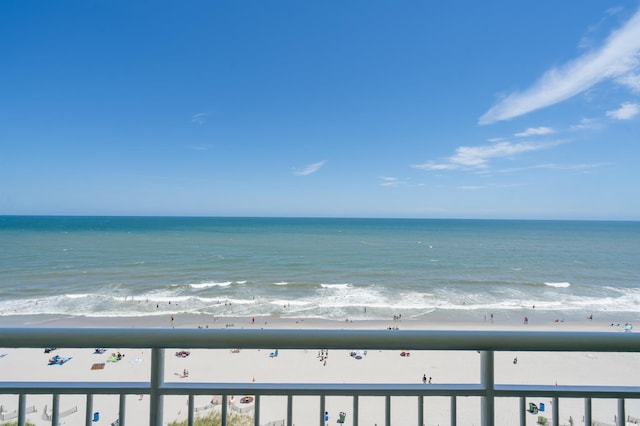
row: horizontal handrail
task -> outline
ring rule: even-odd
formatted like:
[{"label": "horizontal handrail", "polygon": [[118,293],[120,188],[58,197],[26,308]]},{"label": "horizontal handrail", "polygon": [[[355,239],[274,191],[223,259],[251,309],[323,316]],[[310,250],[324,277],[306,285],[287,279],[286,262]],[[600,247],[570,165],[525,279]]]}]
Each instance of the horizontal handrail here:
[{"label": "horizontal handrail", "polygon": [[166,329],[64,328],[0,328],[0,346],[9,348],[76,347],[178,348],[198,348],[215,349],[240,348],[267,349],[276,347],[280,349],[357,349],[468,350],[517,351],[616,352],[640,352],[640,333],[610,332],[538,331],[479,331],[457,330],[357,330],[231,329]]},{"label": "horizontal handrail", "polygon": [[[329,396],[351,395],[370,396],[486,396],[486,390],[481,384],[433,384],[427,387],[416,384],[395,384],[373,383],[360,384],[328,383],[311,384],[299,383],[253,383],[249,384],[239,383],[181,383],[171,382],[160,385],[160,394],[169,395],[249,394],[274,395],[292,394],[299,395],[317,395],[321,394]],[[0,394],[21,393],[27,391],[31,394],[77,394],[81,393],[104,394],[124,393],[129,394],[149,394],[150,383],[58,382],[0,382]],[[575,398],[591,397],[596,398],[617,398],[623,396],[627,398],[640,398],[640,386],[583,386],[517,385],[498,385],[494,386],[494,397],[537,396],[556,395],[560,397]]]},{"label": "horizontal handrail", "polygon": [[[556,403],[560,397],[585,399],[585,419],[591,419],[591,398],[614,398],[618,400],[618,419],[625,419],[624,399],[640,399],[640,386],[566,386],[503,384],[494,383],[494,352],[508,351],[563,352],[640,352],[640,334],[619,331],[614,332],[465,330],[378,330],[236,329],[186,329],[38,328],[0,328],[0,346],[7,348],[84,348],[107,347],[152,349],[151,381],[135,382],[47,382],[33,381],[0,382],[0,394],[19,394],[22,401],[25,394],[53,394],[54,398],[52,418],[60,418],[58,396],[65,394],[87,394],[88,408],[93,394],[120,394],[120,416],[124,424],[124,394],[146,394],[151,396],[150,425],[162,425],[162,397],[169,395],[188,395],[193,406],[193,395],[228,395],[251,394],[257,397],[268,395],[288,395],[288,424],[291,424],[291,395],[300,395],[329,396],[353,396],[355,401],[362,396],[385,396],[387,403],[386,425],[390,425],[389,398],[393,396],[443,396],[451,398],[451,418],[454,425],[456,397],[480,397],[482,401],[482,425],[494,425],[494,399],[501,397],[520,397],[522,405],[527,397],[553,397]],[[233,383],[164,382],[164,350],[186,347],[196,349],[303,349],[420,350],[479,351],[481,376],[479,383],[448,384],[358,383]],[[557,419],[559,409],[554,402],[552,415]],[[20,410],[19,421],[24,422],[25,407]],[[256,415],[260,411],[256,403]]]}]

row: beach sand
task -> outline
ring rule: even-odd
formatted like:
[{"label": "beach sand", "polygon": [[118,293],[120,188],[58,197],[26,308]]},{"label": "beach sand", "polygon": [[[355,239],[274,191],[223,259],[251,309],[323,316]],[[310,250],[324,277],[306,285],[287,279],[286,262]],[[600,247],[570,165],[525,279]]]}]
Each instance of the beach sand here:
[{"label": "beach sand", "polygon": [[[187,357],[174,356],[175,350],[167,349],[165,381],[269,383],[279,382],[302,383],[422,383],[423,374],[434,383],[478,383],[480,372],[479,354],[474,351],[411,351],[411,356],[400,356],[400,351],[370,350],[359,359],[352,358],[348,350],[330,350],[325,363],[319,355],[320,350],[278,350],[278,357],[270,357],[270,350],[244,349],[238,351],[183,348],[190,352]],[[415,320],[387,321],[380,320],[338,321],[255,318],[215,318],[195,315],[175,316],[173,323],[168,318],[152,317],[107,319],[101,318],[22,318],[22,323],[13,326],[62,327],[120,327],[208,328],[367,329],[438,329],[562,331],[593,331],[621,333],[623,328],[606,321],[587,320],[575,322],[532,321],[528,324],[482,320],[477,323],[435,323]],[[119,348],[109,348],[101,355],[90,349],[61,349],[45,354],[43,349],[7,349],[0,350],[0,381],[148,381],[150,376],[150,350]],[[640,354],[600,353],[554,353],[521,352],[517,353],[495,353],[495,383],[528,383],[548,385],[620,385],[637,386],[640,375]],[[298,396],[293,398],[293,423],[297,426],[319,424],[320,397]],[[61,395],[60,399],[61,425],[84,425],[86,397]],[[358,418],[360,425],[384,425],[385,401],[383,397],[360,397]],[[393,397],[391,401],[392,425],[417,425],[417,397]],[[425,425],[432,426],[449,424],[450,399],[443,397],[425,397]],[[126,399],[127,424],[136,426],[148,424],[149,396],[129,395]],[[502,398],[495,401],[496,425],[513,426],[519,423],[519,398]],[[262,396],[260,425],[286,418],[286,397]],[[119,395],[95,395],[92,410],[101,414],[99,424],[110,425],[118,416]],[[480,398],[459,397],[457,403],[457,417],[459,425],[480,425]],[[353,403],[351,397],[325,397],[330,424],[336,424],[339,412],[347,413],[345,425],[353,425]],[[51,395],[28,395],[26,406],[37,409],[26,418],[37,426],[51,425],[45,414],[45,405],[50,415]],[[187,419],[187,396],[171,396],[164,399],[164,422]],[[569,424],[570,417],[578,424],[582,423],[584,410],[582,399],[560,399],[560,424]],[[616,400],[593,400],[592,419],[615,425]],[[220,407],[210,408],[214,395],[195,396],[196,415],[203,415]],[[0,403],[5,415],[18,408],[18,396],[0,394]],[[526,402],[543,403],[547,410],[538,414],[551,418],[552,403],[549,398],[529,398]],[[627,399],[626,414],[640,418],[640,402]],[[63,365],[48,366],[48,359],[56,354],[63,358],[72,357]],[[239,409],[250,409],[251,404],[240,404],[241,395],[234,395],[231,403]],[[535,425],[539,415],[527,414],[527,425]],[[125,356],[111,363],[109,357],[119,352]]]}]

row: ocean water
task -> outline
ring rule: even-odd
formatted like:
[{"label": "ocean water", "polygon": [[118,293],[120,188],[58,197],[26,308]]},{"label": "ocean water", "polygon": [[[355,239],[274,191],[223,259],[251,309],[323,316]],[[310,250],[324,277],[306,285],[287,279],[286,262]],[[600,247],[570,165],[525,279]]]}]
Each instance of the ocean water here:
[{"label": "ocean water", "polygon": [[51,314],[102,317],[147,316],[187,313],[226,316],[272,316],[292,318],[359,319],[387,319],[400,314],[403,318],[476,320],[490,314],[519,318],[524,311],[548,318],[584,318],[589,315],[633,321],[640,317],[640,222],[376,219],[104,217],[52,217],[0,216],[0,316]]}]

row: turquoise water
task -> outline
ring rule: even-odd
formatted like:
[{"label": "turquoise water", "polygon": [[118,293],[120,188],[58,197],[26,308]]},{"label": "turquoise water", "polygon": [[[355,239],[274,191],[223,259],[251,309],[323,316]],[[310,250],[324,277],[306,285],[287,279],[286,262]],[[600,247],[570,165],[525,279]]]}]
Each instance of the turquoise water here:
[{"label": "turquoise water", "polygon": [[561,318],[582,318],[588,315],[622,316],[624,321],[636,320],[640,303],[640,222],[457,220],[225,218],[34,217],[0,216],[0,315],[45,314],[91,316],[124,316],[165,315],[169,313],[202,313],[220,316],[273,316],[334,319],[389,318],[400,313],[404,318],[479,318],[490,312],[515,317],[535,306],[535,313]]}]

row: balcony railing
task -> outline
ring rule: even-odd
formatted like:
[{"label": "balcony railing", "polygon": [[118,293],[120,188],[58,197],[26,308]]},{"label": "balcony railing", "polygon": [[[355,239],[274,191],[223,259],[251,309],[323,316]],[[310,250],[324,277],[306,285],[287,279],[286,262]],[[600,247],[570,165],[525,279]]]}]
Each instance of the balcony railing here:
[{"label": "balcony railing", "polygon": [[[573,332],[460,331],[306,330],[168,329],[0,328],[0,346],[7,348],[93,348],[98,347],[151,349],[150,381],[141,382],[30,382],[0,382],[0,394],[18,395],[17,423],[23,426],[32,407],[26,406],[26,396],[34,394],[52,395],[51,424],[58,425],[61,417],[60,395],[86,395],[85,425],[92,425],[93,395],[119,395],[119,426],[126,425],[126,395],[148,395],[150,399],[149,422],[150,426],[163,426],[163,398],[170,395],[188,396],[188,424],[193,425],[195,416],[194,395],[222,395],[222,426],[226,425],[228,396],[246,394],[255,395],[254,425],[260,426],[260,396],[278,395],[287,397],[287,426],[293,426],[293,396],[316,395],[320,400],[320,409],[314,416],[320,426],[324,425],[325,397],[330,396],[347,396],[353,399],[353,414],[349,423],[358,426],[359,398],[371,396],[383,397],[385,402],[385,425],[391,425],[391,397],[416,397],[418,402],[417,425],[424,425],[424,398],[437,396],[450,398],[450,425],[457,425],[457,400],[461,397],[480,397],[482,426],[493,426],[495,422],[494,404],[496,398],[519,397],[519,425],[526,426],[526,397],[551,397],[551,419],[559,419],[559,398],[584,398],[584,425],[592,425],[591,402],[594,398],[617,399],[616,426],[624,426],[626,421],[625,400],[640,398],[640,386],[560,386],[495,383],[494,353],[503,352],[640,352],[640,335],[633,333]],[[320,349],[402,350],[409,348],[413,351],[479,351],[480,377],[477,383],[435,384],[431,385],[387,383],[217,383],[165,382],[165,349],[186,348],[198,349]]]}]

